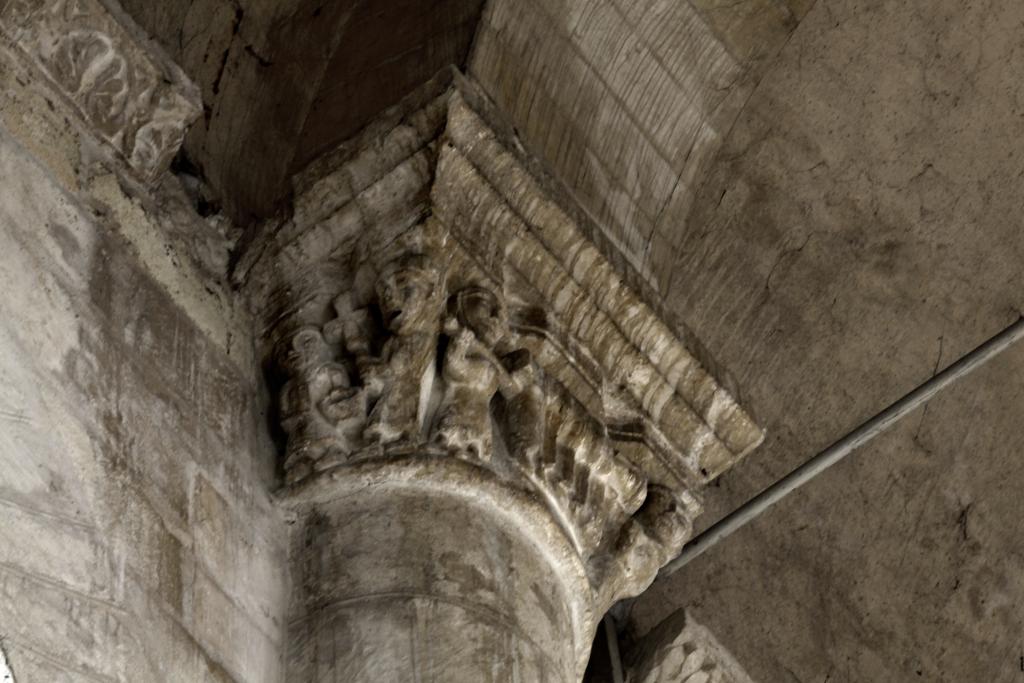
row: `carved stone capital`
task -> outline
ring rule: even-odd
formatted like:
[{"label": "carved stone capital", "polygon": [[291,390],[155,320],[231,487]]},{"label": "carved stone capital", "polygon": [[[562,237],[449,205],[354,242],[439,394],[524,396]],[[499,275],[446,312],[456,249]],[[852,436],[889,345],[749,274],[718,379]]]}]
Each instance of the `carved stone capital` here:
[{"label": "carved stone capital", "polygon": [[640,640],[626,658],[626,683],[754,683],[752,679],[726,648],[721,644],[707,628],[700,624],[687,611],[679,611],[666,619]]},{"label": "carved stone capital", "polygon": [[57,97],[77,113],[86,129],[111,147],[143,181],[152,182],[166,169],[182,143],[187,128],[201,113],[199,90],[141,31],[113,0],[7,0],[0,3],[0,31],[29,65],[43,76]]},{"label": "carved stone capital", "polygon": [[[494,517],[494,533],[525,570],[575,577],[572,590],[547,587],[569,601],[575,676],[581,675],[595,622],[615,601],[641,593],[690,536],[704,485],[758,445],[764,434],[650,308],[626,287],[602,255],[456,91],[448,99],[446,134],[418,149],[402,136],[409,158],[322,214],[304,207],[249,263],[280,380],[279,417],[286,439],[284,502],[310,521],[368,471],[382,495],[417,472],[440,472],[417,514],[447,519],[446,489],[459,510],[497,486],[507,491],[507,501],[532,501],[520,514],[546,521],[504,528],[508,515]],[[380,513],[416,534],[434,534],[392,506]],[[431,579],[424,590],[433,598],[449,584]],[[340,168],[339,177],[366,176],[366,169]],[[518,541],[523,529],[545,528],[543,535]],[[515,629],[529,629],[521,609],[514,610]],[[340,510],[331,503],[330,524],[341,524]],[[429,209],[412,211],[424,197],[429,182]],[[329,175],[314,185],[321,189],[336,185]],[[374,507],[364,500],[346,514]]]}]

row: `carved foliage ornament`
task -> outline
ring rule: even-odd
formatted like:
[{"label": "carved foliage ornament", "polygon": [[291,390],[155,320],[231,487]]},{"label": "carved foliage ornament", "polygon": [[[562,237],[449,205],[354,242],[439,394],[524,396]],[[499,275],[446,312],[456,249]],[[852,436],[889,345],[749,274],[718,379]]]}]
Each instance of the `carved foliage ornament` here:
[{"label": "carved foliage ornament", "polygon": [[0,28],[34,67],[43,73],[57,92],[74,107],[95,134],[113,147],[144,180],[152,181],[166,168],[182,143],[186,130],[202,111],[198,90],[173,63],[157,50],[121,10],[111,11],[101,0],[10,0],[5,4],[0,1]]}]

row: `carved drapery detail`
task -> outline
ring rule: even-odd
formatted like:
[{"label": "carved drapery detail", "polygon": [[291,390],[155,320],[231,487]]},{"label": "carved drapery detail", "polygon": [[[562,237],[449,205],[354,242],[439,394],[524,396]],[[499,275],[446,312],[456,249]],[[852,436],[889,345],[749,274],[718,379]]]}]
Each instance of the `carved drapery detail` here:
[{"label": "carved drapery detail", "polygon": [[112,147],[144,181],[152,181],[167,168],[182,143],[187,127],[202,113],[198,88],[187,79],[183,72],[146,39],[128,17],[108,0],[10,0],[5,4],[0,1],[0,28],[32,65],[44,74],[54,90],[78,112],[89,130]]}]

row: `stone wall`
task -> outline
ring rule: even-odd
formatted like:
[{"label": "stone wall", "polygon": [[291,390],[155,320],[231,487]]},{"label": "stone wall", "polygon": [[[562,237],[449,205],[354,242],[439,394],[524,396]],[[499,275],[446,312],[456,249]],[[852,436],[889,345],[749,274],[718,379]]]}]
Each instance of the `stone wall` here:
[{"label": "stone wall", "polygon": [[168,233],[188,227],[200,243],[211,227],[183,209],[174,193],[128,194],[119,178],[95,162],[102,154],[15,62],[5,58],[0,73],[0,302],[0,601],[0,640],[15,681],[281,681],[284,600],[287,589],[283,524],[268,495],[275,474],[273,449],[263,441],[249,320],[233,309],[219,283],[201,273]]}]

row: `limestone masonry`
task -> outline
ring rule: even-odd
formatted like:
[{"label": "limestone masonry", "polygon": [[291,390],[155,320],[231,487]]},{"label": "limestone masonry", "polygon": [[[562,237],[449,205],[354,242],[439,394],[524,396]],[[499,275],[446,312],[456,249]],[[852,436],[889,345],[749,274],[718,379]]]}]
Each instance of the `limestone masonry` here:
[{"label": "limestone masonry", "polygon": [[[0,168],[2,172],[0,279],[10,311],[1,329],[0,646],[14,681],[507,681],[568,683],[582,680],[599,620],[618,601],[641,594],[692,533],[706,486],[761,444],[765,434],[649,300],[632,288],[608,248],[507,130],[472,79],[447,68],[294,176],[289,208],[250,227],[199,212],[204,182],[177,157],[190,125],[205,113],[199,89],[113,0],[9,0],[0,3]],[[629,681],[743,681],[746,675],[706,630],[687,619],[630,666]]]}]

